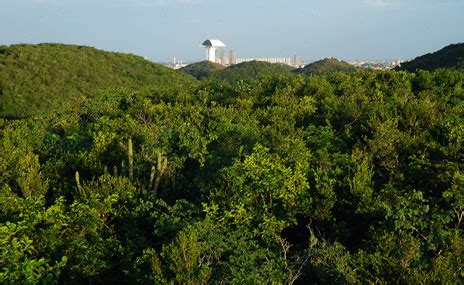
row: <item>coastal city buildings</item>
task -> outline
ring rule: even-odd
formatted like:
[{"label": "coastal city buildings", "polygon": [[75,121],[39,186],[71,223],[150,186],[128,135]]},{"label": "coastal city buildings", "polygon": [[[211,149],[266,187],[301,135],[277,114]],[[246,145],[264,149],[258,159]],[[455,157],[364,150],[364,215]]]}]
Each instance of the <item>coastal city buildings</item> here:
[{"label": "coastal city buildings", "polygon": [[[206,49],[205,61],[207,60],[226,66],[252,61],[260,61],[274,63],[284,64],[298,68],[301,68],[308,64],[313,63],[309,61],[303,63],[300,55],[295,55],[291,57],[237,57],[234,49],[225,50],[226,45],[221,40],[215,39],[206,39],[200,46]],[[366,68],[380,70],[386,70],[395,68],[397,66],[401,66],[402,60],[382,60],[372,61],[355,60],[347,62],[356,67]],[[174,57],[172,62],[168,63],[167,66],[177,69],[188,65],[181,60],[179,60]]]}]

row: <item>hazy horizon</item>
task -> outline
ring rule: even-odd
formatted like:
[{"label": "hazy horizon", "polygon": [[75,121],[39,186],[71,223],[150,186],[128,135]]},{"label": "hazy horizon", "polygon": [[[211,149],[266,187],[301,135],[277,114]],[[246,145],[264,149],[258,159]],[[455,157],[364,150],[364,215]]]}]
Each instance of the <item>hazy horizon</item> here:
[{"label": "hazy horizon", "polygon": [[198,45],[207,38],[219,38],[227,45],[226,49],[235,49],[237,57],[278,57],[300,55],[305,62],[331,56],[346,60],[408,59],[437,50],[450,44],[464,41],[462,30],[464,23],[464,1],[452,0],[434,1],[402,0],[362,0],[340,1],[333,0],[295,1],[268,0],[250,1],[239,0],[231,3],[221,0],[79,0],[29,0],[1,1],[3,14],[0,20],[0,44],[55,42],[93,46],[99,49],[137,54],[158,62],[168,62],[174,57],[187,62],[204,60],[204,52]]}]

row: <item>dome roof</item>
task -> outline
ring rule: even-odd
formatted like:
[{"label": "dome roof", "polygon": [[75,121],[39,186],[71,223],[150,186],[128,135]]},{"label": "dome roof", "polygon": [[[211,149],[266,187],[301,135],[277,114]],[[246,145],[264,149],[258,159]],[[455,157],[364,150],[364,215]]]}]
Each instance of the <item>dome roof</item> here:
[{"label": "dome roof", "polygon": [[215,39],[206,39],[202,44],[202,46],[209,47],[225,47],[225,45],[222,41]]}]

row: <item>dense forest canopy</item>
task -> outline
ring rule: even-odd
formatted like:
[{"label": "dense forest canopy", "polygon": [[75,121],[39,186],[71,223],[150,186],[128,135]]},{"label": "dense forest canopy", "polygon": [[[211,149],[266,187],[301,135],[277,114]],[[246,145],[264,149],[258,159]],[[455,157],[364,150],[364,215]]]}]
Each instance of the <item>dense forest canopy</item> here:
[{"label": "dense forest canopy", "polygon": [[320,60],[307,65],[302,68],[296,69],[295,72],[301,74],[309,75],[313,74],[318,75],[330,72],[334,72],[338,71],[343,72],[353,72],[357,69],[350,64],[344,61],[334,58],[326,58],[321,60]]},{"label": "dense forest canopy", "polygon": [[23,117],[37,114],[43,111],[54,111],[60,109],[63,104],[69,105],[79,101],[83,98],[93,98],[101,88],[116,87],[123,87],[135,90],[157,86],[174,86],[178,84],[194,84],[194,79],[182,73],[178,73],[171,69],[148,61],[138,56],[126,54],[101,51],[91,47],[57,44],[41,44],[35,45],[23,44],[23,45],[0,46],[0,117]]},{"label": "dense forest canopy", "polygon": [[[458,284],[463,281],[464,153],[464,71],[441,69],[434,72],[373,71],[337,72],[309,76],[260,73],[253,80],[207,81],[190,84],[190,77],[184,77],[186,84],[175,81],[155,88],[105,88],[58,112],[38,112],[32,118],[3,119],[1,126],[0,199],[0,283],[119,284],[345,284],[349,283]],[[67,100],[64,93],[58,100]]]},{"label": "dense forest canopy", "polygon": [[464,70],[464,43],[450,45],[438,51],[424,55],[418,57],[408,62],[402,63],[400,67],[396,68],[398,70],[406,70],[412,72],[419,70],[425,70],[432,71],[441,68],[454,68]]},{"label": "dense forest canopy", "polygon": [[244,62],[230,66],[225,69],[212,73],[208,78],[209,80],[217,82],[226,81],[232,83],[236,83],[240,81],[251,82],[256,80],[261,74],[284,75],[290,75],[292,70],[295,68],[285,64],[273,63],[258,61],[250,61],[248,62]]},{"label": "dense forest canopy", "polygon": [[190,64],[180,69],[180,71],[184,72],[195,77],[195,78],[200,79],[210,76],[213,72],[225,69],[226,67],[220,64],[205,60],[205,61],[198,62]]}]

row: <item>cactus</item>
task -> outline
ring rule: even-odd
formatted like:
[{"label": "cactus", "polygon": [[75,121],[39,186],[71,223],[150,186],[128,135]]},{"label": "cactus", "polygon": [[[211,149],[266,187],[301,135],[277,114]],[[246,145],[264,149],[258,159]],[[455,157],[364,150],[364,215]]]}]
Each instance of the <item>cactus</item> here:
[{"label": "cactus", "polygon": [[129,138],[128,143],[128,168],[129,178],[132,179],[133,179],[134,170],[133,165],[133,145],[132,140],[133,139]]},{"label": "cactus", "polygon": [[80,176],[78,171],[76,171],[75,174],[76,186],[77,184],[78,192],[81,196],[82,195],[85,193],[83,188],[80,182]]},{"label": "cactus", "polygon": [[154,192],[156,196],[156,194],[158,190],[162,175],[163,175],[167,167],[167,158],[162,156],[159,152],[158,154],[156,169],[156,175],[153,187]]},{"label": "cactus", "polygon": [[113,176],[116,177],[118,176],[118,170],[117,166],[114,166],[113,169]]},{"label": "cactus", "polygon": [[151,188],[153,184],[156,173],[156,169],[155,166],[152,166],[151,169],[150,177],[148,187],[148,189],[152,189]]},{"label": "cactus", "polygon": [[124,160],[122,160],[121,163],[121,174],[123,177],[126,169],[126,165]]},{"label": "cactus", "polygon": [[108,168],[105,164],[103,171],[104,169],[103,173],[104,171],[104,175],[108,175],[109,171],[108,172]]}]

